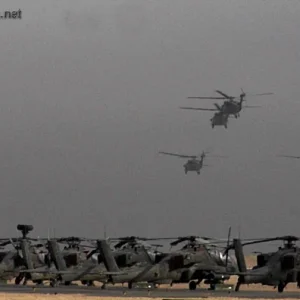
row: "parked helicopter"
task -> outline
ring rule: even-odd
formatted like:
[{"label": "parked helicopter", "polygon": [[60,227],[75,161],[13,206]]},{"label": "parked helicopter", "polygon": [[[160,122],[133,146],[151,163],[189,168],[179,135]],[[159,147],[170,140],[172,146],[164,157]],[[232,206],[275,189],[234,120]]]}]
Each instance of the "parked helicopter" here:
[{"label": "parked helicopter", "polygon": [[[145,281],[149,283],[156,284],[169,283],[167,284],[180,283],[189,283],[189,289],[194,290],[199,282],[206,278],[205,283],[210,283],[213,290],[216,283],[229,279],[228,271],[233,272],[237,270],[235,261],[232,261],[228,254],[226,258],[220,256],[220,253],[214,252],[209,253],[204,245],[196,245],[194,239],[190,245],[193,244],[192,248],[188,247],[178,251],[172,252],[166,255],[156,263],[148,255],[148,264],[141,266],[136,266],[120,270],[116,263],[112,252],[105,240],[98,241],[104,261],[106,267],[109,272],[125,272],[121,275],[115,275],[109,276],[107,283],[123,283],[128,282],[128,288],[131,289],[134,283]],[[172,244],[175,244],[184,240],[181,238]],[[163,239],[172,239],[170,238],[160,238]],[[208,240],[206,244],[210,243]],[[227,243],[229,243],[229,237]]]},{"label": "parked helicopter", "polygon": [[[108,240],[113,242],[114,241],[118,242],[114,246],[114,251],[113,253],[117,263],[118,267],[122,268],[125,267],[129,267],[135,265],[135,264],[144,262],[148,260],[148,255],[155,261],[157,255],[161,255],[163,253],[157,250],[163,246],[159,244],[150,244],[146,242],[156,240],[155,238],[147,238],[132,236],[127,237],[110,238]],[[147,253],[147,258],[145,255],[145,250]]]},{"label": "parked helicopter", "polygon": [[[237,292],[242,284],[255,284],[260,283],[263,285],[268,285],[277,287],[279,293],[283,292],[287,284],[295,281],[300,288],[300,248],[295,245],[295,241],[299,241],[299,238],[294,236],[284,236],[282,237],[278,237],[255,240],[250,242],[242,243],[240,239],[234,239],[232,244],[226,249],[224,253],[228,253],[229,249],[234,249],[240,271],[235,275],[238,275],[238,281],[235,289]],[[243,252],[243,246],[267,242],[273,241],[277,241],[280,240],[284,241],[284,248],[281,247],[275,252],[257,255],[257,265],[251,270],[247,270],[245,259]]]},{"label": "parked helicopter", "polygon": [[[201,263],[193,265],[192,270],[189,271],[191,275],[189,279],[189,289],[192,290],[196,289],[196,286],[204,280],[204,284],[209,284],[211,290],[215,290],[216,284],[222,283],[226,280],[230,279],[230,276],[226,273],[229,271],[231,272],[238,271],[238,265],[235,256],[227,254],[223,255],[224,248],[220,246],[226,242],[229,246],[231,228],[229,228],[228,236],[228,240],[213,239],[205,237],[193,236],[180,237],[174,241],[170,243],[171,247],[172,247],[184,242],[188,242],[178,251],[177,250],[175,255],[188,253],[189,254],[202,254],[202,259]],[[173,283],[187,282],[185,278],[180,278],[184,281],[174,281]]]}]

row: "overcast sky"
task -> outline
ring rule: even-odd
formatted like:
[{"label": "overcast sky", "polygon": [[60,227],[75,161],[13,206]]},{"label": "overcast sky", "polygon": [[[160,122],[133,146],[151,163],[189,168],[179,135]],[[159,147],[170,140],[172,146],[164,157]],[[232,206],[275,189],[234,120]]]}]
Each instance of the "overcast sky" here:
[{"label": "overcast sky", "polygon": [[[1,20],[0,83],[1,98],[0,117],[0,173],[1,209],[0,214],[1,236],[16,235],[16,223],[29,223],[35,226],[34,235],[46,235],[48,228],[55,228],[56,235],[103,236],[103,225],[107,227],[108,235],[172,236],[191,234],[225,237],[231,224],[235,236],[240,224],[242,237],[260,237],[287,234],[299,234],[300,196],[300,161],[278,158],[277,154],[300,155],[299,129],[300,125],[299,81],[300,77],[300,1],[213,0],[87,0],[1,1],[0,11],[22,9],[22,20]],[[231,95],[238,95],[241,87],[248,93],[274,92],[273,96],[248,98],[248,105],[261,105],[261,108],[244,109],[239,119],[230,119],[227,130],[223,127],[210,128],[211,112],[188,111],[180,110],[179,106],[211,107],[214,101],[186,99],[187,96],[214,96],[214,90],[219,89]],[[213,150],[212,154],[228,156],[228,158],[207,158],[207,166],[199,176],[195,173],[184,174],[184,159],[158,155],[158,150],[194,155],[208,148]]]}]

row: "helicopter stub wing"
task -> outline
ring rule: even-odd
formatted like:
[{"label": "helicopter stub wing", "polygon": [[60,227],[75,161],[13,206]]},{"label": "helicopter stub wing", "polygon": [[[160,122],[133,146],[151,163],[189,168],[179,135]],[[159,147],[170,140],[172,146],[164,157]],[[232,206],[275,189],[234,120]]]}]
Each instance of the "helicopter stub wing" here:
[{"label": "helicopter stub wing", "polygon": [[193,110],[208,111],[217,111],[220,109],[216,109],[202,108],[188,107],[179,107],[180,109]]},{"label": "helicopter stub wing", "polygon": [[178,154],[167,152],[160,151],[159,153],[161,154],[173,156],[183,158],[195,158],[198,156],[193,155],[195,156],[184,155]]}]

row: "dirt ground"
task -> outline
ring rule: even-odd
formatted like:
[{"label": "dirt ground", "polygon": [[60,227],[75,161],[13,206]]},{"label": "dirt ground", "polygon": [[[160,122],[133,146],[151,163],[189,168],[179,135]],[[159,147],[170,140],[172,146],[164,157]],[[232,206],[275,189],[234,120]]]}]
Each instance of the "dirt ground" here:
[{"label": "dirt ground", "polygon": [[[51,299],[60,300],[80,300],[84,299],[93,300],[124,300],[124,298],[118,297],[105,297],[93,296],[71,295],[46,295],[38,294],[30,295],[32,294],[27,295],[23,294],[6,294],[0,293],[0,300],[53,300]],[[143,297],[131,298],[129,297],[125,299],[128,300],[153,300],[153,298],[149,298]],[[212,296],[211,300],[227,300],[231,298],[213,297]],[[250,298],[235,298],[233,299],[242,300],[250,300]],[[262,299],[258,298],[255,300],[269,300],[267,299]],[[157,300],[162,300],[162,298],[154,298]],[[293,299],[285,298],[285,300],[291,300]],[[198,298],[194,298],[198,300],[200,299]],[[193,300],[192,298],[188,300]]]}]

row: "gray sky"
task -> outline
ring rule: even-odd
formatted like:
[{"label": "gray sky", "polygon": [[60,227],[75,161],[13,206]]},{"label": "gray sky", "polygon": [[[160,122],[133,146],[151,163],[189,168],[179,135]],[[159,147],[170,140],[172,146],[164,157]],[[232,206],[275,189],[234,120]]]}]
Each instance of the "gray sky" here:
[{"label": "gray sky", "polygon": [[[16,1],[1,1],[1,10],[23,9],[23,20],[1,20],[0,84],[1,96],[0,123],[0,170],[1,210],[0,215],[1,235],[15,234],[17,222],[33,223],[36,235],[47,235],[47,227],[56,229],[56,235],[75,235],[102,236],[104,223],[110,236],[135,234],[143,236],[196,234],[226,237],[228,225],[232,225],[235,234],[240,223],[243,236],[256,237],[285,234],[298,234],[300,206],[299,200],[300,188],[299,181],[300,161],[275,158],[277,154],[300,154],[299,129],[300,27],[300,5],[299,1],[213,0],[114,0]],[[228,130],[221,127],[210,129],[210,112],[184,111],[177,108],[182,105],[209,107],[213,104],[207,100],[189,100],[187,96],[212,96],[214,89],[220,89],[229,94],[237,95],[242,87],[248,93],[272,92],[276,95],[249,99],[248,104],[263,106],[243,111],[239,120],[230,119]],[[191,154],[196,154],[209,147],[216,154],[225,155],[229,158],[206,159],[209,165],[199,177],[194,173],[184,174],[183,165],[185,160],[157,155],[159,150]]]}]

